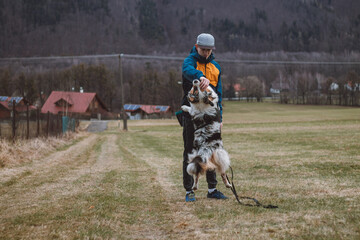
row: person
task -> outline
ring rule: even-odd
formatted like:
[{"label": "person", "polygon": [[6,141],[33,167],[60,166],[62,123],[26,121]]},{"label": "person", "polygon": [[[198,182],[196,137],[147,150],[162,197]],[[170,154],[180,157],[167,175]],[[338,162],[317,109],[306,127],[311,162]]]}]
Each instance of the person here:
[{"label": "person", "polygon": [[[200,88],[203,92],[208,86],[211,86],[219,96],[218,107],[220,108],[221,120],[222,122],[222,107],[221,102],[222,98],[221,71],[220,65],[214,61],[214,55],[212,51],[215,49],[215,39],[211,34],[203,33],[198,35],[195,46],[191,50],[190,55],[184,60],[182,68],[182,84],[184,95],[182,102],[182,105],[191,106],[186,96],[192,87],[192,82],[196,79],[200,80]],[[195,195],[192,189],[194,181],[193,177],[187,173],[188,158],[188,154],[192,152],[194,136],[194,127],[190,115],[187,113],[183,113],[183,120],[182,124],[183,128],[183,139],[184,143],[183,162],[183,185],[186,191],[185,198],[186,202],[192,202],[196,200]],[[206,171],[206,178],[208,185],[208,189],[207,198],[222,199],[228,199],[225,195],[216,189],[217,182],[215,171]]]}]

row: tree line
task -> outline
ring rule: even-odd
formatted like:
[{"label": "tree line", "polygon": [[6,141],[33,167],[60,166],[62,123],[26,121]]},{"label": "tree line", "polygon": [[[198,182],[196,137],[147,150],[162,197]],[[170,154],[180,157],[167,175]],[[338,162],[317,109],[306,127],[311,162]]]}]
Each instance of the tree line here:
[{"label": "tree line", "polygon": [[9,68],[1,69],[0,74],[0,95],[7,96],[22,96],[32,103],[37,104],[41,107],[52,91],[79,91],[83,89],[87,92],[97,92],[107,106],[111,107],[113,104],[112,102],[116,92],[116,88],[112,74],[104,65],[91,65],[79,64],[68,69],[62,70],[52,70],[39,73],[31,72],[14,72]]},{"label": "tree line", "polygon": [[[226,76],[224,79],[225,90],[224,88],[224,97],[232,99],[245,99],[248,101],[262,101],[264,97],[272,97],[274,101],[278,101],[284,104],[302,104],[325,105],[354,106],[360,106],[360,69],[355,67],[351,67],[347,69],[342,69],[338,72],[333,66],[326,66],[327,70],[318,71],[317,67],[312,67],[302,68],[298,66],[288,66],[284,65],[279,67],[261,67],[257,73],[251,72],[246,73],[238,77]],[[235,89],[238,82],[238,89]],[[345,68],[344,66],[339,68]]]},{"label": "tree line", "polygon": [[[360,83],[359,68],[339,66],[337,70],[335,66],[318,67],[302,67],[289,65],[275,66],[222,64],[223,97],[231,99],[245,99],[249,101],[262,101],[264,97],[273,97],[275,101],[286,104],[323,104],[347,106],[360,106]],[[21,96],[40,107],[44,104],[46,98],[53,90],[64,91],[78,91],[82,89],[86,92],[96,92],[111,111],[118,112],[121,108],[121,93],[118,69],[112,69],[103,64],[98,65],[82,63],[62,70],[51,70],[40,72],[15,72],[8,68],[0,68],[0,95],[7,96]],[[123,65],[124,91],[124,103],[159,105],[168,105],[175,111],[179,109],[183,93],[181,83],[181,64],[166,63],[159,61],[135,60],[127,59]]]},{"label": "tree line", "polygon": [[308,104],[312,104],[316,105],[321,104],[345,106],[360,106],[360,75],[355,71],[351,71],[337,78],[331,77],[325,77],[318,74],[314,74],[307,72],[302,72],[304,73],[297,72],[285,79],[284,84],[287,84],[288,88],[283,90],[280,94],[280,102],[283,103]]},{"label": "tree line", "polygon": [[199,33],[207,31],[215,35],[217,48],[222,52],[269,52],[282,50],[292,52],[321,52],[340,53],[346,51],[360,51],[358,40],[360,36],[360,15],[358,11],[360,4],[359,0],[295,0],[291,1],[277,0],[250,0],[236,1],[200,0],[196,1],[186,0],[178,1],[160,0],[20,0],[0,0],[0,57],[85,55],[113,53],[144,54],[159,52],[166,53],[187,53]]},{"label": "tree line", "polygon": [[[97,65],[90,65],[82,63],[63,70],[51,70],[40,72],[16,72],[9,68],[4,68],[0,69],[0,96],[21,96],[27,99],[30,103],[35,104],[40,108],[45,102],[47,97],[53,91],[73,91],[96,92],[101,99],[111,111],[120,111],[121,107],[121,92],[119,81],[119,74],[118,70],[112,70],[103,64]],[[125,103],[140,104],[163,105],[169,105],[172,109],[176,109],[179,105],[182,94],[181,87],[178,83],[180,78],[178,72],[174,69],[168,69],[164,71],[158,71],[152,63],[148,62],[135,70],[131,64],[126,65],[123,72],[124,82]]]},{"label": "tree line", "polygon": [[[325,104],[353,106],[359,105],[359,77],[360,73],[359,54],[353,53],[337,55],[313,53],[309,54],[299,53],[274,52],[257,54],[253,53],[215,53],[216,59],[221,66],[221,75],[224,98],[237,99],[244,98],[248,100],[262,101],[264,97],[273,97],[276,102],[300,104]],[[8,60],[0,62],[0,95],[11,96],[23,96],[31,102],[41,106],[52,91],[78,91],[82,88],[86,92],[96,92],[109,109],[115,112],[121,110],[121,88],[119,74],[119,59],[117,55],[111,55],[107,57],[100,56],[70,57]],[[182,62],[180,57],[150,56],[143,57],[138,55],[134,57],[129,56],[122,59],[124,90],[124,103],[158,105],[169,105],[175,111],[179,109],[183,95],[181,70]],[[253,61],[253,63],[242,62],[237,59]]]}]

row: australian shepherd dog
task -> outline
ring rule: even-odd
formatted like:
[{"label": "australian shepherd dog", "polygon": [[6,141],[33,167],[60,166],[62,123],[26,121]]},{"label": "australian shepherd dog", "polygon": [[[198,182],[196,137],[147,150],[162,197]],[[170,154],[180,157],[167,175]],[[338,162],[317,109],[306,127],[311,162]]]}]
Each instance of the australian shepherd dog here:
[{"label": "australian shepherd dog", "polygon": [[215,170],[220,173],[223,181],[226,187],[231,188],[231,186],[226,176],[226,171],[230,165],[230,161],[228,153],[224,150],[221,135],[221,120],[220,111],[217,105],[218,101],[218,96],[214,90],[209,86],[205,91],[201,91],[199,86],[200,81],[196,79],[193,82],[193,86],[187,95],[191,107],[183,105],[181,108],[184,112],[188,112],[193,120],[195,130],[194,135],[193,150],[189,155],[189,163],[187,167],[187,171],[189,174],[194,176],[194,181],[193,190],[197,190],[199,177],[204,174],[208,170]]}]

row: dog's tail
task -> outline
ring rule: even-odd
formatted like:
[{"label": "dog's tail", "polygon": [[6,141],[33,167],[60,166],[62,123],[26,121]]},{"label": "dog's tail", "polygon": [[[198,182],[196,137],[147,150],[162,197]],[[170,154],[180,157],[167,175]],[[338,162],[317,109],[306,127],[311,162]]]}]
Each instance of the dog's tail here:
[{"label": "dog's tail", "polygon": [[196,157],[192,159],[190,163],[188,164],[187,168],[187,172],[191,175],[195,175],[202,174],[204,171],[204,164],[200,156],[196,156]]}]

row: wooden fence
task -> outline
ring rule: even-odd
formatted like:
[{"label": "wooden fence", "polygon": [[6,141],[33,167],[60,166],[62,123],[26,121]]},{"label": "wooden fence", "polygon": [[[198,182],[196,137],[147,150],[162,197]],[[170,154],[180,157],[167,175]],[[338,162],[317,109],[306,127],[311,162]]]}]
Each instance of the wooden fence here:
[{"label": "wooden fence", "polygon": [[[49,112],[44,114],[40,112],[40,109],[30,110],[27,106],[27,111],[18,113],[13,107],[10,118],[4,118],[0,119],[0,138],[3,138],[15,140],[17,138],[24,138],[26,139],[39,137],[60,136],[65,132],[69,130],[75,131],[75,126],[71,126],[75,123],[75,119],[70,119],[61,115],[56,115]],[[67,123],[69,123],[73,124],[71,125]]]}]

